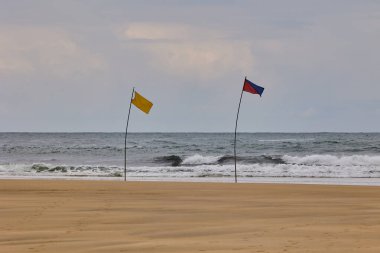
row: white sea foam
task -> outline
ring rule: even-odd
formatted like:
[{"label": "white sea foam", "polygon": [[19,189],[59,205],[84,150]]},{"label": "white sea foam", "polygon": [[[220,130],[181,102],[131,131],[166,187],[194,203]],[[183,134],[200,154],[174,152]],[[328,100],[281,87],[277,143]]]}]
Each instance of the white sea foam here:
[{"label": "white sea foam", "polygon": [[319,165],[342,166],[380,166],[380,156],[359,155],[345,156],[321,155],[310,155],[301,157],[299,156],[292,156],[284,155],[282,158],[286,163],[306,165]]},{"label": "white sea foam", "polygon": [[213,164],[217,162],[222,156],[203,156],[198,154],[194,154],[196,155],[193,155],[184,159],[182,163],[182,165],[194,165],[209,164]]},{"label": "white sea foam", "polygon": [[[311,155],[300,157],[287,155],[282,157],[284,163],[278,164],[262,164],[258,163],[246,164],[238,164],[237,171],[240,178],[248,180],[256,178],[303,178],[306,180],[314,178],[339,179],[352,178],[365,178],[380,179],[380,156],[359,155],[347,156],[319,155]],[[198,178],[206,178],[212,180],[210,181],[228,179],[234,176],[234,165],[230,164],[217,164],[219,156],[208,156],[194,155],[185,159],[181,166],[136,166],[127,168],[127,177],[131,179],[153,179],[165,178],[170,180],[175,179],[189,181],[193,181]],[[0,177],[32,177],[37,178],[56,177],[77,178],[81,177],[86,178],[121,178],[124,172],[122,166],[80,165],[28,164],[4,164],[0,166]]]},{"label": "white sea foam", "polygon": [[34,177],[47,176],[55,176],[59,175],[64,176],[93,176],[97,177],[108,176],[120,176],[121,168],[114,166],[103,166],[81,165],[74,166],[68,165],[55,165],[44,163],[38,164],[30,164],[32,165],[24,164],[12,164],[0,165],[0,176],[8,176],[6,175],[15,176],[30,176]]}]

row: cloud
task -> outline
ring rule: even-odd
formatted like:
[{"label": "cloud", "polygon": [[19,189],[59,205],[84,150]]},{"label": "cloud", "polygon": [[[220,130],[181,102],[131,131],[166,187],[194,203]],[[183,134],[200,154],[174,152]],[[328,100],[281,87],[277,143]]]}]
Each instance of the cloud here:
[{"label": "cloud", "polygon": [[[229,39],[228,34],[213,30],[184,24],[171,24],[131,23],[123,32],[123,36],[139,50],[146,54],[150,57],[150,63],[155,67],[173,75],[184,76],[182,75],[204,78],[212,78],[221,76],[227,73],[236,72],[243,74],[252,69],[254,62],[250,43],[243,40],[237,40]],[[137,43],[133,44],[134,40]]]},{"label": "cloud", "polygon": [[124,36],[128,39],[135,40],[133,39],[146,40],[168,40],[173,41],[194,40],[197,38],[201,38],[214,39],[221,38],[224,34],[212,30],[193,26],[185,24],[165,23],[154,23],[143,22],[139,23],[130,23],[124,31]]},{"label": "cloud", "polygon": [[46,27],[31,26],[27,27],[11,26],[0,26],[0,75],[19,74],[47,73],[60,76],[64,76],[77,73],[87,73],[101,70],[105,65],[98,55],[94,54],[83,48],[71,38],[69,34],[63,30]]},{"label": "cloud", "polygon": [[176,75],[195,75],[202,78],[215,77],[219,77],[227,72],[236,71],[242,72],[249,71],[253,63],[250,50],[249,45],[241,43],[226,42],[220,41],[206,41],[194,43],[189,42],[177,43],[156,43],[145,46],[145,50],[151,53],[153,60],[152,64],[159,68]]}]

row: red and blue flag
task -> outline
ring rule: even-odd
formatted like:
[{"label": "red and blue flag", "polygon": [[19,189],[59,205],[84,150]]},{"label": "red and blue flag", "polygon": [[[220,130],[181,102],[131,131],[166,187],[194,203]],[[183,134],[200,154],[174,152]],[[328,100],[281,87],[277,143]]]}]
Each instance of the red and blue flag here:
[{"label": "red and blue flag", "polygon": [[247,79],[245,79],[244,82],[243,91],[245,91],[253,94],[257,94],[261,96],[264,91],[264,88],[255,84]]}]

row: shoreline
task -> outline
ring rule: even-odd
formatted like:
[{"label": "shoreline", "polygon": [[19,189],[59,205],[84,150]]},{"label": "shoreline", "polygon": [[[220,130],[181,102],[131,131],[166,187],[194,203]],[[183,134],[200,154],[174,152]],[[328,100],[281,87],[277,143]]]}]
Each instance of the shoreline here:
[{"label": "shoreline", "polygon": [[242,184],[179,182],[128,182],[79,180],[0,180],[0,248],[7,252],[165,252],[300,252],[378,252],[380,248],[378,237],[380,233],[380,190],[371,186],[302,185],[294,184]]},{"label": "shoreline", "polygon": [[[307,178],[285,177],[258,177],[252,178],[238,178],[238,183],[245,184],[269,184],[304,185],[320,185],[353,186],[380,186],[380,178]],[[0,176],[0,181],[5,180],[50,180],[57,181],[61,180],[66,181],[101,181],[124,182],[123,177],[107,177],[75,176],[67,177],[69,176],[40,176],[36,177],[26,176]],[[157,177],[153,178],[145,177],[134,177],[128,178],[127,176],[127,182],[168,182],[187,183],[219,183],[226,184],[235,183],[233,178],[214,178],[210,177],[190,178],[161,178]]]}]

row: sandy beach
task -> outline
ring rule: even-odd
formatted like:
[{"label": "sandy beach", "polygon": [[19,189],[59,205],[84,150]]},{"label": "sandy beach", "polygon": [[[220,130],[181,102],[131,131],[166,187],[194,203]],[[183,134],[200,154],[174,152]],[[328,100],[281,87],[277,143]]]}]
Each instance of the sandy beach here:
[{"label": "sandy beach", "polygon": [[34,180],[0,180],[0,252],[7,252],[380,252],[380,187],[349,186],[249,184],[133,182]]}]

